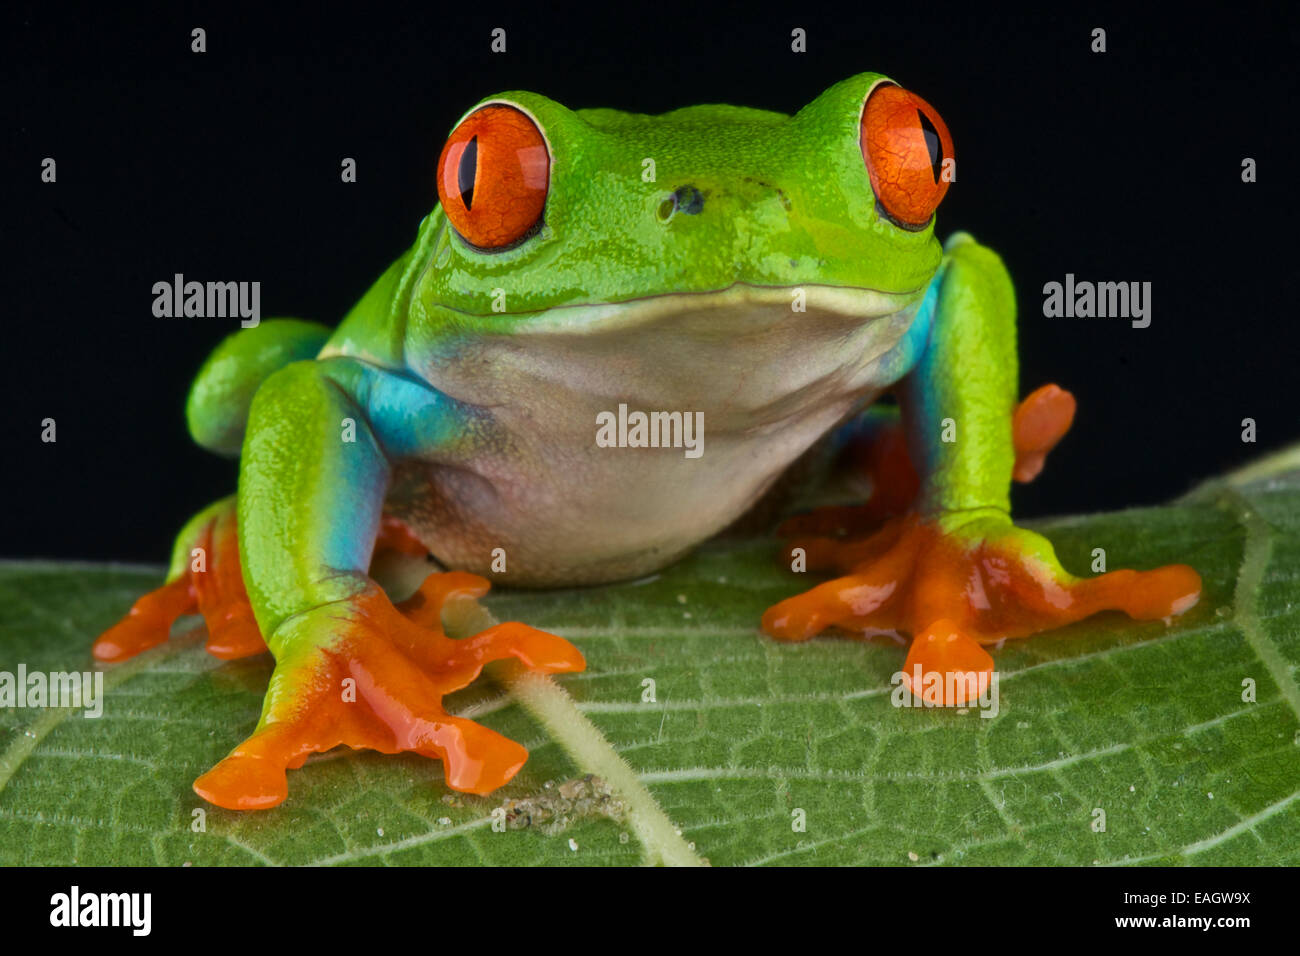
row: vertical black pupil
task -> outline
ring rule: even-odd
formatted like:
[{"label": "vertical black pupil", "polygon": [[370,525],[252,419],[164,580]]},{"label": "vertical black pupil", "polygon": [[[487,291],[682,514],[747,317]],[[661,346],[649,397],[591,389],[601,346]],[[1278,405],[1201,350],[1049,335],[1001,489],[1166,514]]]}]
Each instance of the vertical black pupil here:
[{"label": "vertical black pupil", "polygon": [[477,136],[473,136],[462,153],[458,167],[458,185],[461,198],[467,211],[471,208],[476,175]]},{"label": "vertical black pupil", "polygon": [[942,149],[940,137],[936,129],[924,112],[918,109],[917,114],[929,154],[933,180],[936,186],[939,182],[942,159]]}]

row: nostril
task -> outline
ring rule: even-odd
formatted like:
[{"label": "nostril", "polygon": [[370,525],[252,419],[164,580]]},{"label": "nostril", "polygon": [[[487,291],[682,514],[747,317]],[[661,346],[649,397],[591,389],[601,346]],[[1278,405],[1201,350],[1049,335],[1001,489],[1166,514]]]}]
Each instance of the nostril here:
[{"label": "nostril", "polygon": [[696,187],[687,185],[679,188],[672,195],[673,203],[680,212],[689,215],[696,215],[703,211],[704,197]]}]

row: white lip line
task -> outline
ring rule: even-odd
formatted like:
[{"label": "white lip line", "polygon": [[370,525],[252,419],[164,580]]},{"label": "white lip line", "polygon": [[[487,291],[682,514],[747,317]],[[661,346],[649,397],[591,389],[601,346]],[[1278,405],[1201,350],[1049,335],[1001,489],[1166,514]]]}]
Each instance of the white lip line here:
[{"label": "white lip line", "polygon": [[[807,308],[833,312],[862,321],[875,321],[904,311],[920,301],[922,290],[909,294],[882,293],[875,290],[821,285],[759,286],[738,282],[721,290],[687,293],[663,293],[623,302],[598,305],[559,306],[538,314],[534,318],[521,320],[515,328],[517,332],[562,333],[579,326],[588,334],[597,329],[617,330],[646,325],[691,308],[690,300],[694,300],[696,309],[723,308],[750,303],[760,305],[789,304],[789,292],[795,289],[807,289],[809,293],[805,304]],[[823,299],[830,297],[871,300],[871,306],[862,308],[840,307]],[[736,295],[736,290],[754,289],[759,294],[749,297]],[[608,311],[593,314],[592,309]]]},{"label": "white lip line", "polygon": [[[554,321],[554,313],[564,311],[611,309],[621,312],[635,311],[640,304],[666,304],[675,299],[722,298],[739,289],[751,289],[757,292],[756,301],[773,302],[786,298],[793,289],[805,289],[818,293],[841,294],[852,296],[877,297],[886,305],[881,310],[851,311],[842,313],[866,318],[877,318],[893,314],[913,304],[924,292],[928,284],[917,289],[904,292],[889,292],[863,287],[829,285],[822,283],[797,283],[788,285],[770,286],[738,281],[720,289],[691,292],[664,292],[607,303],[580,302],[553,306],[542,310],[490,313],[469,312],[440,302],[439,308],[472,318],[518,317],[521,325],[540,326],[548,320]],[[646,311],[655,311],[651,305]]]}]

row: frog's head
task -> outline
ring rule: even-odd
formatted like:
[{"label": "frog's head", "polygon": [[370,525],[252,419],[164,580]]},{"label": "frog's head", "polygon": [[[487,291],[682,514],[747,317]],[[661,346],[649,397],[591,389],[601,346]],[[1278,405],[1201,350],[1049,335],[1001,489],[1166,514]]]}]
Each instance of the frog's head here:
[{"label": "frog's head", "polygon": [[429,264],[421,279],[416,309],[459,316],[459,323],[503,330],[511,323],[558,322],[571,329],[586,322],[628,322],[676,308],[685,296],[709,295],[711,303],[780,303],[787,313],[799,288],[811,313],[819,306],[866,319],[897,313],[918,301],[942,259],[934,234],[934,211],[949,186],[953,148],[945,124],[927,103],[881,75],[866,72],[834,85],[794,116],[732,106],[693,106],[654,117],[603,109],[571,110],[538,94],[514,91],[483,99],[456,124],[440,156],[437,173],[441,210],[426,220],[422,237]]}]

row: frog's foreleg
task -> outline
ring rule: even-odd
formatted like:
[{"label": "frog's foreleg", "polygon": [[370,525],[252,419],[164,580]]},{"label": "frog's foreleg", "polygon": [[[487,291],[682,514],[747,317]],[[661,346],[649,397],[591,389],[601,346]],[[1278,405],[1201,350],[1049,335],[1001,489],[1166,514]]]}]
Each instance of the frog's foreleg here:
[{"label": "frog's foreleg", "polygon": [[[1183,564],[1145,572],[1115,571],[1090,579],[1075,578],[1062,568],[1048,540],[1011,523],[1009,489],[1014,474],[1026,480],[1042,465],[1042,456],[1068,427],[1074,405],[1068,394],[1051,386],[1033,394],[1017,409],[1014,301],[1010,280],[997,256],[962,233],[949,240],[944,265],[931,292],[933,312],[904,348],[909,369],[897,388],[910,461],[916,476],[915,500],[907,511],[867,537],[797,539],[791,546],[805,548],[809,569],[829,569],[845,575],[771,607],[763,617],[764,630],[780,639],[803,640],[827,628],[904,630],[914,637],[903,671],[910,684],[918,672],[988,674],[993,660],[980,645],[1047,630],[1106,609],[1119,609],[1138,619],[1168,618],[1190,608],[1200,595],[1200,576]],[[944,682],[958,691],[943,703],[966,703],[962,682]]]},{"label": "frog's foreleg", "polygon": [[[196,791],[211,802],[236,810],[274,807],[288,795],[285,769],[300,766],[309,754],[342,745],[391,753],[407,750],[443,760],[449,787],[484,794],[509,780],[527,758],[523,747],[469,720],[448,716],[441,706],[442,695],[470,684],[487,661],[510,656],[543,673],[582,669],[582,656],[567,641],[519,624],[504,624],[460,642],[446,638],[428,606],[419,625],[398,611],[367,573],[380,521],[391,465],[411,449],[454,438],[463,424],[453,403],[416,380],[348,359],[293,363],[271,376],[255,394],[242,454],[238,501],[238,534],[244,581],[258,625],[277,661],[255,733],[195,784]],[[443,600],[452,593],[485,593],[485,580],[458,573],[438,587],[422,588],[422,599]]]}]

